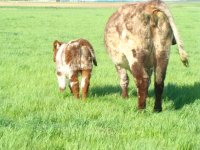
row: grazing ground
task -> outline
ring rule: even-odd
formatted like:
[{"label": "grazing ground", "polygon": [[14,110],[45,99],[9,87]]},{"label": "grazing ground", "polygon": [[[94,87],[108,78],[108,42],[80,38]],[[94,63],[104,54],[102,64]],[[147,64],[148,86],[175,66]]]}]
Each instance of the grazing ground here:
[{"label": "grazing ground", "polygon": [[[180,3],[176,4],[170,4],[170,7],[185,45],[185,48],[190,57],[190,67],[186,68],[182,65],[175,46],[171,48],[171,56],[168,68],[164,94],[163,113],[153,113],[154,96],[153,91],[153,83],[150,87],[146,110],[140,112],[136,109],[137,103],[136,89],[133,81],[131,75],[129,76],[131,80],[129,88],[130,99],[124,101],[120,96],[120,91],[118,78],[113,64],[107,54],[104,47],[103,40],[104,27],[108,18],[116,8],[70,8],[26,7],[0,7],[0,86],[0,150],[21,149],[25,150],[32,149],[38,150],[55,149],[83,149],[87,150],[102,149],[124,149],[167,150],[178,149],[183,150],[200,149],[200,69],[199,65],[200,57],[199,53],[200,47],[200,3]],[[92,44],[95,49],[98,63],[98,67],[94,67],[89,95],[87,102],[75,99],[69,93],[69,89],[66,90],[65,94],[60,94],[58,88],[55,73],[55,66],[53,62],[53,57],[52,44],[55,39],[66,41],[79,38],[80,37],[88,39]]]},{"label": "grazing ground", "polygon": [[0,6],[20,6],[43,7],[57,7],[66,8],[64,7],[73,8],[78,8],[76,7],[81,8],[112,8],[116,7],[117,8],[125,3],[116,2],[112,3],[104,2],[98,2],[100,3],[94,2],[35,2],[19,1],[20,2],[16,1],[0,1]]}]

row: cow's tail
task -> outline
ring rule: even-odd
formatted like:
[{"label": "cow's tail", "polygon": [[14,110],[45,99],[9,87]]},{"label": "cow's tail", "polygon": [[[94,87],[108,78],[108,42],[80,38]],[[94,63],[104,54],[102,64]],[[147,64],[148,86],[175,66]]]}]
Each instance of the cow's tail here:
[{"label": "cow's tail", "polygon": [[89,48],[90,53],[92,57],[93,64],[96,66],[97,66],[97,63],[94,51],[93,49]]},{"label": "cow's tail", "polygon": [[188,56],[185,50],[184,49],[183,43],[181,39],[177,29],[173,18],[171,13],[166,5],[167,4],[161,3],[159,4],[158,5],[158,9],[165,13],[166,17],[167,16],[171,27],[175,38],[177,44],[180,57],[181,60],[183,64],[187,67],[189,65]]}]

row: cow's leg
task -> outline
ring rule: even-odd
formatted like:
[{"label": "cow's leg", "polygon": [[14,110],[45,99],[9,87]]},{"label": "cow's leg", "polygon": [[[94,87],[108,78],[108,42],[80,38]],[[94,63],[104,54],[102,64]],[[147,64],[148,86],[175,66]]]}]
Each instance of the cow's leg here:
[{"label": "cow's leg", "polygon": [[160,11],[157,15],[158,19],[157,26],[154,31],[154,36],[153,38],[155,50],[155,56],[154,60],[155,64],[154,63],[155,77],[154,83],[155,97],[156,101],[155,99],[154,111],[160,112],[161,110],[162,112],[162,97],[164,85],[164,82],[167,68],[170,51],[170,47],[172,43],[173,35],[169,22],[168,22],[165,14],[161,12]]},{"label": "cow's leg", "polygon": [[133,75],[134,76],[137,88],[138,102],[138,109],[144,109],[146,106],[146,100],[148,92],[148,88],[149,80],[148,74],[146,73],[145,69],[142,64],[138,63],[134,63],[132,66],[131,70]]},{"label": "cow's leg", "polygon": [[164,83],[166,72],[167,67],[168,63],[168,56],[167,52],[169,51],[160,51],[162,52],[158,52],[160,53],[156,55],[155,71],[154,78],[155,78],[154,83],[155,99],[154,111],[160,112],[161,110],[162,112],[162,97],[164,85]]},{"label": "cow's leg", "polygon": [[90,83],[91,71],[93,70],[83,70],[82,73],[81,87],[82,91],[82,97],[84,100],[87,96],[88,91]]},{"label": "cow's leg", "polygon": [[116,65],[116,69],[120,79],[120,84],[122,91],[122,97],[124,98],[128,98],[128,88],[129,80],[126,70],[122,68],[121,67]]},{"label": "cow's leg", "polygon": [[149,78],[148,79],[148,90],[151,83],[151,78],[153,71],[153,67],[149,69],[147,69],[147,73]]},{"label": "cow's leg", "polygon": [[77,98],[79,98],[79,86],[78,75],[78,71],[74,71],[70,76],[70,80],[69,78],[70,82],[70,85],[72,94]]}]

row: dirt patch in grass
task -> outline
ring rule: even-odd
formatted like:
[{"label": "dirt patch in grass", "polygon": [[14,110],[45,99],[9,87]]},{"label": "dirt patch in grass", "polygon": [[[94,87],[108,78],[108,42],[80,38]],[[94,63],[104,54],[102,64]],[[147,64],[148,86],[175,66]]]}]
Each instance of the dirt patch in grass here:
[{"label": "dirt patch in grass", "polygon": [[16,2],[0,2],[0,6],[22,6],[26,7],[24,6],[33,7],[58,7],[75,8],[117,8],[126,3],[116,3],[100,2],[18,2],[14,1]]}]

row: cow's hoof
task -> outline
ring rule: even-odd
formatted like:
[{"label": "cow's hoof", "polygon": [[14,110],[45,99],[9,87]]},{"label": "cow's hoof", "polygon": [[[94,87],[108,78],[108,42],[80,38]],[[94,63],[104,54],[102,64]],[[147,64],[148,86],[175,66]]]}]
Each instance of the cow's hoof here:
[{"label": "cow's hoof", "polygon": [[121,93],[122,98],[127,99],[128,98],[128,94],[127,90],[122,90],[122,95]]},{"label": "cow's hoof", "polygon": [[146,102],[141,103],[140,101],[138,104],[138,110],[142,110],[146,108]]},{"label": "cow's hoof", "polygon": [[146,107],[146,105],[142,106],[138,106],[138,110],[144,110]]},{"label": "cow's hoof", "polygon": [[126,98],[127,100],[129,96],[127,95],[129,94],[122,94],[122,96],[121,94],[122,98],[126,100]]},{"label": "cow's hoof", "polygon": [[154,112],[158,112],[156,113],[162,112],[162,108],[154,108]]}]

